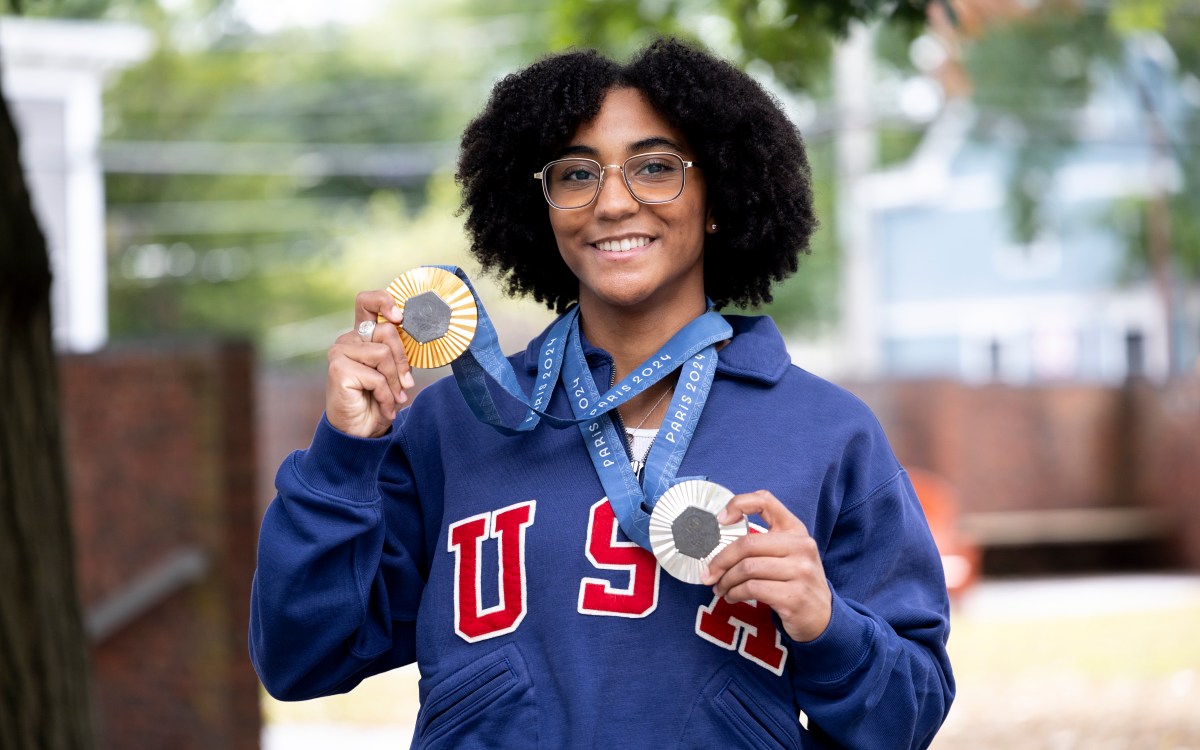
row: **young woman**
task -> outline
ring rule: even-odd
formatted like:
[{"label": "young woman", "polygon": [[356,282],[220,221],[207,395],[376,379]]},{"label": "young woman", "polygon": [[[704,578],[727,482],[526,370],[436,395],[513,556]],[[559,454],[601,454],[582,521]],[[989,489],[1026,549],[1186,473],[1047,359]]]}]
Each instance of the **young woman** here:
[{"label": "young woman", "polygon": [[[583,748],[802,747],[904,748],[928,746],[947,713],[955,689],[946,652],[948,603],[938,555],[909,481],[870,411],[852,395],[792,365],[770,318],[725,316],[717,341],[677,366],[673,343],[713,307],[769,301],[771,284],[793,272],[814,228],[808,165],[799,135],[770,96],[736,68],[686,44],[661,40],[624,66],[587,51],[549,57],[503,80],[463,138],[459,174],[474,256],[517,294],[526,294],[571,317],[580,365],[559,377],[545,412],[570,422],[590,382],[592,400],[608,384],[634,382],[648,361],[670,361],[670,373],[595,420],[592,432],[550,423],[514,435],[482,423],[449,377],[432,385],[401,412],[413,383],[395,325],[401,313],[384,290],[358,295],[355,324],[330,350],[326,412],[309,448],[286,459],[261,534],[250,635],[251,656],[268,691],[286,700],[348,691],[365,677],[417,660],[423,700],[413,747]],[[747,517],[754,529],[712,557],[699,586],[666,574],[630,524],[602,456],[604,438],[624,431],[634,474],[677,441],[696,401],[697,368],[711,379],[674,478],[703,477],[735,493],[718,519],[727,526]],[[547,332],[509,360],[528,394],[559,343]]]}]

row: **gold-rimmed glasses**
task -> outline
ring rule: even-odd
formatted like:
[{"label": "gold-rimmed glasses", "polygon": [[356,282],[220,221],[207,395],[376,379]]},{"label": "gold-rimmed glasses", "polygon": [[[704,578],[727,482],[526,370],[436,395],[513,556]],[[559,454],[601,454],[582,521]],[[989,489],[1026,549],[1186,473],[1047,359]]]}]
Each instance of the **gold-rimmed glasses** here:
[{"label": "gold-rimmed glasses", "polygon": [[545,198],[551,206],[560,209],[578,209],[590,205],[599,194],[606,170],[619,169],[630,193],[639,202],[645,204],[659,204],[673,201],[683,193],[686,170],[697,165],[671,152],[652,152],[634,155],[621,164],[602,165],[593,159],[573,157],[550,162],[532,176],[541,182]]}]

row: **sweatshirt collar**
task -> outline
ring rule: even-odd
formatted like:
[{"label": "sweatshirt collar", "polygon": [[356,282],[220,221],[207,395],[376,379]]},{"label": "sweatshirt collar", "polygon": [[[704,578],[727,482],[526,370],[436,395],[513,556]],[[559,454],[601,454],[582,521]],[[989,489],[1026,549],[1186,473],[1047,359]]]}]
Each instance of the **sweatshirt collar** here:
[{"label": "sweatshirt collar", "polygon": [[[717,373],[760,383],[773,386],[783,377],[791,363],[783,338],[773,320],[766,316],[723,315],[733,330],[733,339],[719,351]],[[527,370],[532,373],[537,371],[541,345],[549,331],[549,327],[530,342],[525,352],[524,363]],[[584,340],[585,355],[591,363],[610,362],[611,358],[607,352],[592,346]]]}]

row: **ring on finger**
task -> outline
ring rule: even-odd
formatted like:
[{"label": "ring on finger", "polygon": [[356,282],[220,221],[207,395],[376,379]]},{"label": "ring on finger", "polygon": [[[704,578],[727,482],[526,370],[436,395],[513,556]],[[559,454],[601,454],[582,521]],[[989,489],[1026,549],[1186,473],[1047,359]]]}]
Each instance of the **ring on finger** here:
[{"label": "ring on finger", "polygon": [[371,341],[376,324],[376,322],[371,320],[363,320],[357,327],[357,332],[364,341]]}]

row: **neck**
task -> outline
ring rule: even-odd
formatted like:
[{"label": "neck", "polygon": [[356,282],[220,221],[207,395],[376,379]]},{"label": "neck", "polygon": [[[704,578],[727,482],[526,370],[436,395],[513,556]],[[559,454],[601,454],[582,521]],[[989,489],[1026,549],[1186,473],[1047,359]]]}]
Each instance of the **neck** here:
[{"label": "neck", "polygon": [[580,300],[580,318],[582,330],[591,344],[608,352],[613,358],[617,379],[622,378],[647,359],[655,355],[670,338],[690,322],[705,312],[705,301],[702,296],[694,300],[685,300],[667,307],[659,306],[649,309],[610,306],[594,303],[582,296]]},{"label": "neck", "polygon": [[[620,306],[607,304],[587,294],[580,294],[580,324],[590,343],[608,352],[613,358],[615,374],[614,382],[623,378],[648,359],[655,355],[672,336],[706,310],[703,292],[665,304]],[[659,427],[667,406],[663,396],[671,390],[676,379],[674,375],[618,407],[626,426]]]}]

